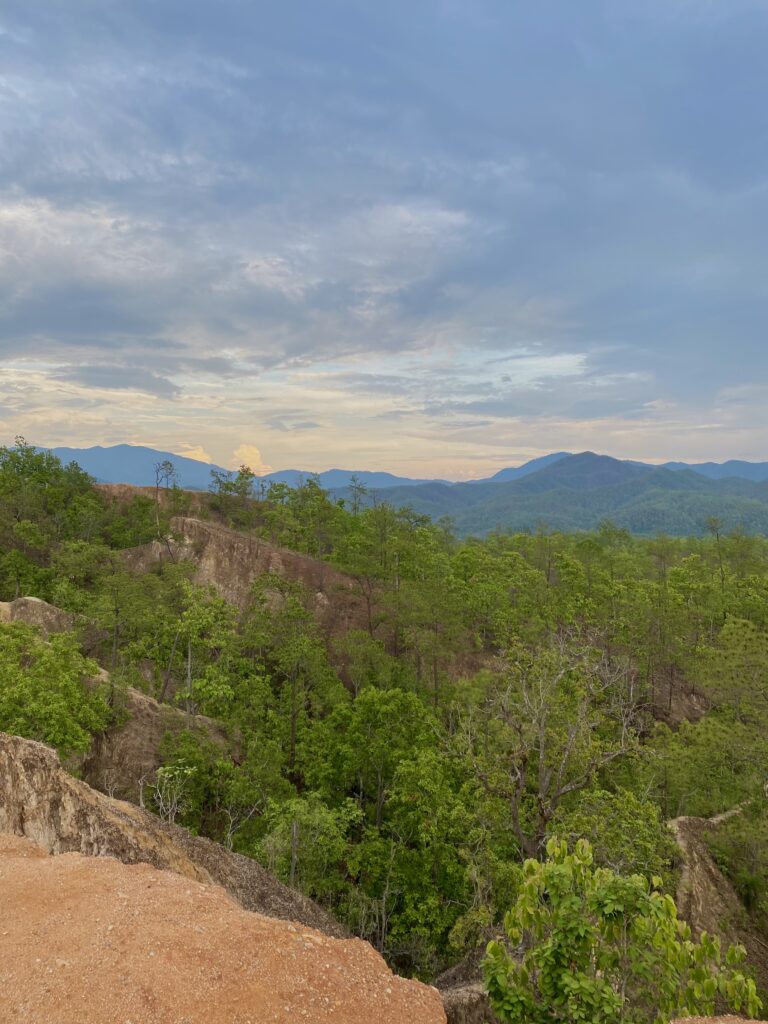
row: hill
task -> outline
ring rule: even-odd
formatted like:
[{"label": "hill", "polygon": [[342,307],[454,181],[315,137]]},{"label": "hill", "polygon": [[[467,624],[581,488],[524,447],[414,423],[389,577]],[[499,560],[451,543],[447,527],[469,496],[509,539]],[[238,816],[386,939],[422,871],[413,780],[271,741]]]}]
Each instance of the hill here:
[{"label": "hill", "polygon": [[741,478],[759,482],[768,480],[768,462],[753,463],[741,460],[729,460],[723,463],[710,462],[695,464],[690,464],[679,462],[671,462],[664,464],[664,468],[675,470],[691,470],[712,479]]},{"label": "hill", "polygon": [[155,466],[158,462],[169,460],[176,466],[178,486],[194,490],[205,490],[209,487],[211,470],[226,472],[223,467],[148,447],[121,444],[116,446],[81,448],[58,447],[50,450],[66,465],[74,461],[99,482],[128,484],[136,486],[149,486],[155,483]]},{"label": "hill", "polygon": [[506,482],[510,480],[518,479],[535,472],[550,464],[560,460],[572,453],[564,452],[556,452],[532,460],[520,466],[514,467],[509,467],[501,470],[492,476],[477,482]]},{"label": "hill", "polygon": [[542,524],[559,531],[596,529],[605,518],[641,536],[662,532],[677,536],[705,534],[709,517],[719,517],[728,529],[740,528],[751,533],[768,533],[768,488],[765,483],[736,478],[711,479],[691,470],[645,466],[587,452],[558,459],[531,473],[509,481],[443,486],[435,485],[388,489],[386,500],[396,505],[406,505],[433,518],[450,517],[458,534],[484,534],[493,530],[534,531]]},{"label": "hill", "polygon": [[[330,469],[317,474],[298,469],[282,470],[256,478],[256,488],[279,482],[296,489],[312,477],[335,496],[350,500],[355,482],[369,491],[368,502],[386,501],[398,507],[407,506],[434,519],[450,517],[459,535],[484,534],[496,529],[532,531],[543,523],[557,530],[593,529],[606,517],[637,534],[669,533],[678,536],[704,533],[708,517],[720,517],[729,528],[741,527],[748,532],[768,532],[768,464],[736,461],[690,465],[678,461],[656,466],[589,453],[556,452],[500,471],[488,478],[458,483],[402,477],[390,473],[364,470]],[[141,446],[119,445],[108,447],[51,449],[65,464],[74,461],[101,483],[153,486],[157,463],[167,460],[175,465],[178,485],[189,490],[208,491],[212,472],[228,473],[223,467]]]}]

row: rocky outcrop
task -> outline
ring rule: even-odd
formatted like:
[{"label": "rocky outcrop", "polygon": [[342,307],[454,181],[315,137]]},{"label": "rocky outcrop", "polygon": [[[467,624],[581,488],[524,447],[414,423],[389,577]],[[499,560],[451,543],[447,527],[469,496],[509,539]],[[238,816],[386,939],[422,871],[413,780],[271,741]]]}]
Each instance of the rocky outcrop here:
[{"label": "rocky outcrop", "polygon": [[0,602],[0,622],[11,622],[20,621],[37,628],[45,637],[52,633],[72,631],[76,622],[74,616],[36,597],[20,597],[11,602]]},{"label": "rocky outcrop", "polygon": [[[447,1016],[448,1024],[497,1024],[498,1019],[490,1008],[490,1003],[482,979],[482,962],[487,942],[483,942],[456,964],[437,978],[435,984],[442,996]],[[501,937],[490,930],[485,939]]]},{"label": "rocky outcrop", "polygon": [[164,739],[169,735],[176,735],[183,730],[191,730],[216,743],[223,749],[230,749],[232,745],[224,727],[214,720],[201,715],[187,716],[182,710],[162,703],[134,688],[128,688],[115,695],[119,704],[117,722],[104,733],[95,737],[90,751],[80,766],[80,773],[89,784],[109,794],[136,801],[142,784],[153,777],[156,770],[162,763],[161,750]]},{"label": "rocky outcrop", "polygon": [[711,819],[680,817],[668,823],[681,853],[681,870],[676,899],[679,914],[690,926],[695,938],[704,931],[719,936],[724,943],[737,943],[744,946],[758,986],[764,991],[768,991],[768,943],[750,926],[748,916],[733,886],[716,864],[706,842],[707,833],[715,830],[720,822],[737,811]]},{"label": "rocky outcrop", "polygon": [[0,733],[0,832],[26,837],[50,853],[76,852],[89,856],[111,856],[126,864],[147,863],[195,881],[220,884],[245,908],[278,918],[294,920],[338,937],[348,934],[339,923],[310,900],[279,882],[254,860],[231,852],[206,839],[189,834],[185,829],[159,821],[157,817],[130,804],[107,797],[69,775],[61,766],[56,752],[39,743]]},{"label": "rocky outcrop", "polygon": [[233,530],[213,522],[179,516],[171,521],[172,539],[158,541],[129,550],[125,556],[129,567],[135,571],[145,571],[156,562],[168,559],[193,561],[196,566],[195,578],[198,583],[211,585],[229,602],[240,608],[246,607],[250,599],[252,584],[260,576],[270,573],[302,584],[309,596],[311,609],[324,635],[330,638],[346,635],[351,629],[368,629],[368,610],[363,596],[352,578],[318,559],[279,547],[260,538]]},{"label": "rocky outcrop", "polygon": [[492,1013],[486,991],[481,983],[477,982],[446,989],[440,989],[448,1024],[496,1024],[498,1018]]},{"label": "rocky outcrop", "polygon": [[6,844],[0,836],[0,904],[4,908],[0,942],[0,1018],[4,1021],[36,1021],[54,1024],[244,1024],[312,1022],[316,1024],[446,1024],[437,990],[395,976],[369,944],[357,939],[333,939],[319,931],[244,911],[221,888],[144,864],[127,866],[110,857],[88,858],[73,853],[49,858],[14,838]]},{"label": "rocky outcrop", "polygon": [[[165,737],[189,729],[200,733],[223,748],[231,748],[231,742],[223,726],[214,720],[201,715],[190,717],[181,710],[170,705],[161,703],[138,689],[127,687],[112,694],[118,722],[104,733],[95,737],[90,752],[79,761],[71,765],[91,785],[109,794],[137,801],[142,780],[150,779],[161,764],[160,750]],[[36,628],[46,637],[53,633],[71,631],[76,625],[74,616],[37,598],[21,597],[12,602],[0,603],[0,622],[23,622]],[[109,682],[109,674],[102,669],[92,682],[97,683]]]}]

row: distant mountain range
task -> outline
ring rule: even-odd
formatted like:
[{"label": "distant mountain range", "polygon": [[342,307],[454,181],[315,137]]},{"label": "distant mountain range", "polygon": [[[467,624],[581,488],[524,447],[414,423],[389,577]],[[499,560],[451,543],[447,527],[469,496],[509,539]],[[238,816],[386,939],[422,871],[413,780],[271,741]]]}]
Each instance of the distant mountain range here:
[{"label": "distant mountain range", "polygon": [[[318,477],[322,486],[340,496],[346,495],[353,477],[370,489],[370,501],[379,497],[398,505],[407,505],[436,519],[449,515],[460,534],[483,534],[495,529],[530,530],[543,523],[553,530],[593,529],[605,518],[638,534],[668,533],[678,535],[703,533],[709,516],[719,516],[727,528],[740,527],[748,531],[768,534],[768,463],[736,462],[691,464],[671,462],[659,467],[590,453],[557,452],[502,471],[487,479],[458,483],[400,477],[388,473],[334,469],[315,474],[299,470],[283,470],[261,478],[295,486],[312,475]],[[51,451],[65,462],[75,461],[99,481],[143,485],[154,484],[156,463],[168,459],[175,464],[179,485],[191,489],[208,489],[212,469],[224,471],[222,467],[141,446],[119,445],[113,447],[55,448]]]},{"label": "distant mountain range", "polygon": [[626,462],[588,452],[562,457],[531,473],[507,481],[424,485],[407,488],[391,488],[381,494],[393,505],[407,505],[436,519],[447,515],[460,535],[481,535],[497,529],[515,531],[536,529],[540,524],[555,530],[591,530],[607,519],[637,534],[699,535],[706,532],[708,517],[719,516],[726,529],[741,528],[748,532],[768,534],[768,472],[759,481],[736,477],[713,479],[697,469],[673,469]]},{"label": "distant mountain range", "polygon": [[[121,444],[109,447],[96,446],[88,448],[60,447],[49,449],[66,464],[75,460],[80,467],[101,483],[122,483],[140,486],[154,485],[156,463],[166,460],[172,461],[176,469],[178,484],[182,487],[195,490],[208,490],[211,480],[211,471],[228,472],[224,467],[148,447]],[[306,471],[289,469],[268,474],[260,478],[266,481],[283,482],[295,487],[310,477],[317,476],[325,489],[347,488],[356,475],[365,486],[378,489],[423,484],[431,481],[414,480],[384,472],[354,471],[333,469],[316,474]]]}]

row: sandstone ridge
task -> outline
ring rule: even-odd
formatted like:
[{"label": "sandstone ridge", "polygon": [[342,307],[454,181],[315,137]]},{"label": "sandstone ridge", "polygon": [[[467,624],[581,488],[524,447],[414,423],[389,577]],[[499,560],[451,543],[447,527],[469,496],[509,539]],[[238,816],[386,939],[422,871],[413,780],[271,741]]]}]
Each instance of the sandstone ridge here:
[{"label": "sandstone ridge", "polygon": [[89,856],[111,856],[127,864],[145,863],[171,871],[196,882],[220,884],[243,908],[281,919],[293,920],[335,936],[347,936],[347,931],[318,905],[280,882],[256,862],[168,823],[133,805],[107,797],[69,775],[61,766],[56,752],[38,743],[0,732],[0,832],[28,838],[49,853],[77,852]]},{"label": "sandstone ridge", "polygon": [[438,993],[430,987],[395,976],[371,946],[359,939],[333,939],[316,930],[244,911],[219,887],[143,864],[125,865],[110,857],[91,858],[72,853],[51,857],[27,840],[0,835],[0,899],[5,911],[0,940],[0,1018],[5,1022],[38,1021],[47,1024],[259,1024],[310,1021],[314,1024],[404,1024],[444,1024],[445,1016]]}]

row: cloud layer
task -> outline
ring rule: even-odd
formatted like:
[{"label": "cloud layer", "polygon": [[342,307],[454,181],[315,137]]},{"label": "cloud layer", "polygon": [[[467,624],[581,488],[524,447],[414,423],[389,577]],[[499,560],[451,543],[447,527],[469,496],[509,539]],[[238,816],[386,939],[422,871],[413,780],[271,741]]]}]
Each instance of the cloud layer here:
[{"label": "cloud layer", "polygon": [[236,465],[247,451],[263,466],[321,469],[337,464],[458,478],[477,475],[552,449],[596,448],[619,456],[650,458],[766,458],[768,190],[768,66],[763,58],[768,8],[762,0],[664,0],[512,5],[502,0],[424,0],[423,4],[290,0],[280,4],[71,0],[37,5],[8,0],[0,13],[0,432],[5,440],[20,432],[40,444],[143,443]]}]

